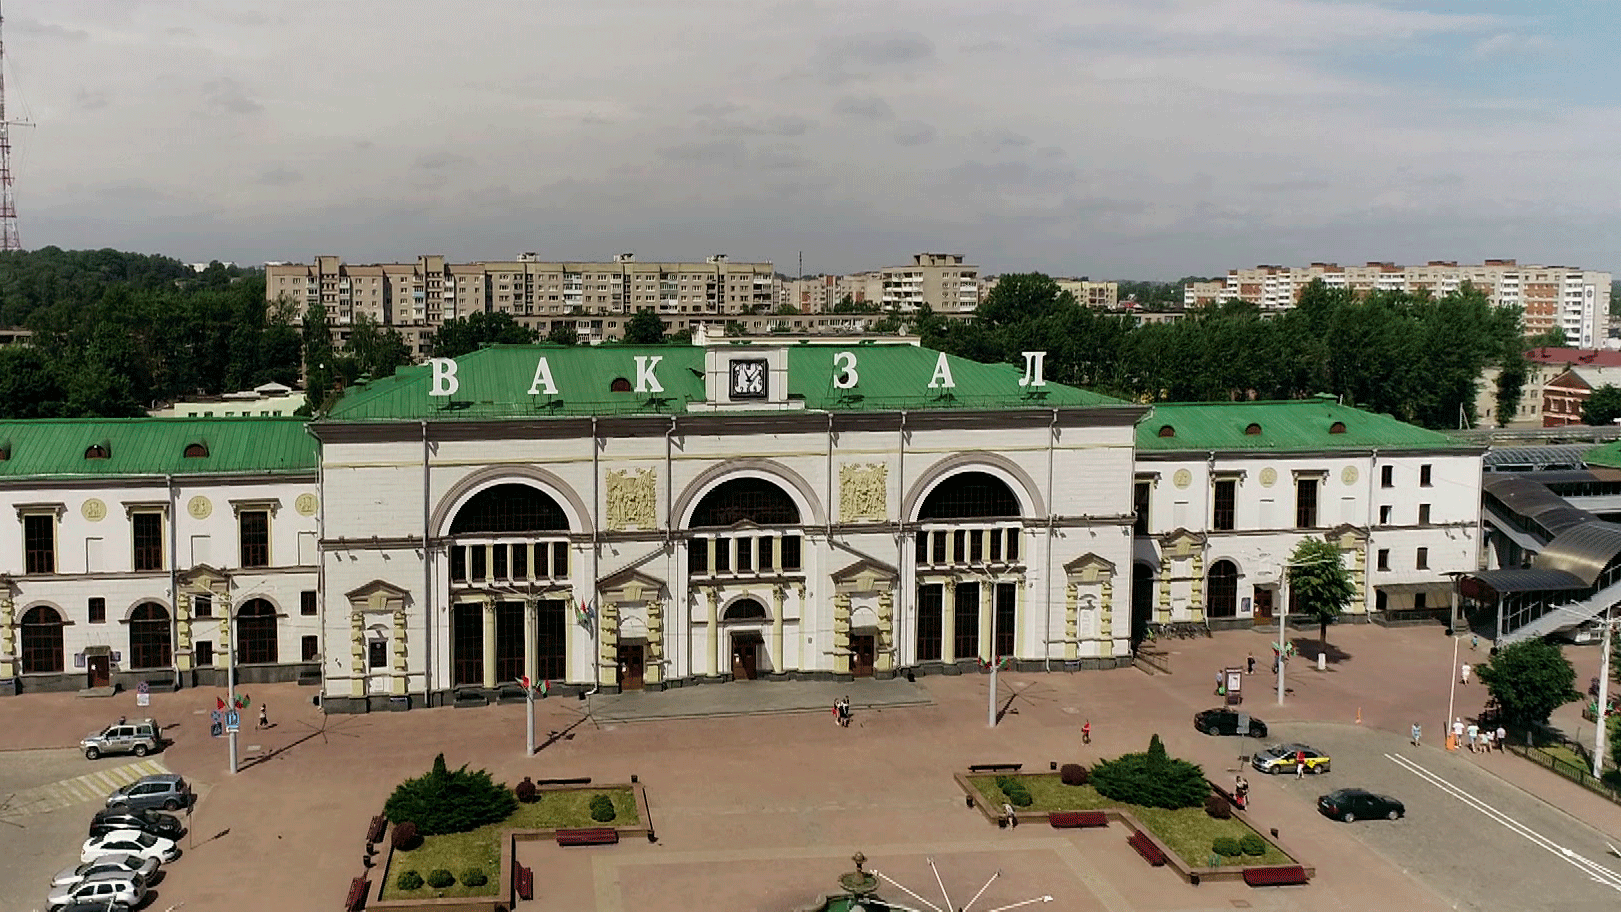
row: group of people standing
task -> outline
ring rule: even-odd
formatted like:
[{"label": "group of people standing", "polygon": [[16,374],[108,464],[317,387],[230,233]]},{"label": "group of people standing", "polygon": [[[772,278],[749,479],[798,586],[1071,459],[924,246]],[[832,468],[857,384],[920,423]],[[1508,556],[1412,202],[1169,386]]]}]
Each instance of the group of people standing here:
[{"label": "group of people standing", "polygon": [[833,713],[836,724],[842,727],[849,727],[851,716],[851,711],[850,700],[847,695],[836,700],[833,709]]},{"label": "group of people standing", "polygon": [[1472,722],[1465,724],[1461,717],[1457,717],[1452,724],[1452,732],[1454,743],[1460,748],[1467,746],[1471,753],[1491,753],[1494,748],[1500,752],[1506,749],[1507,731],[1501,724],[1495,729]]}]

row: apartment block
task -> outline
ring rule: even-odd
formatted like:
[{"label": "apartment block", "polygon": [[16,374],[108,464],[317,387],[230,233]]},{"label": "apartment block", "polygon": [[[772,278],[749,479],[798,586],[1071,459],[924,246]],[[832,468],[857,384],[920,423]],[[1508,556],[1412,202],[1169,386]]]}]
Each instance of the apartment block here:
[{"label": "apartment block", "polygon": [[1184,303],[1191,307],[1229,299],[1243,300],[1270,311],[1294,306],[1304,288],[1316,279],[1333,288],[1348,288],[1362,295],[1374,291],[1426,292],[1438,297],[1456,291],[1466,283],[1480,289],[1497,305],[1522,308],[1525,331],[1529,337],[1560,327],[1573,347],[1592,349],[1606,337],[1612,274],[1572,267],[1519,264],[1514,259],[1489,259],[1480,264],[1460,264],[1454,261],[1431,261],[1423,265],[1403,266],[1390,262],[1370,262],[1363,266],[1343,266],[1333,263],[1316,263],[1303,267],[1267,265],[1229,271],[1223,283],[1191,283],[1184,289]]},{"label": "apartment block", "polygon": [[926,305],[936,312],[944,314],[961,314],[973,312],[978,307],[980,286],[977,266],[966,264],[962,254],[921,253],[914,255],[912,265],[887,267],[879,271],[882,278],[882,307],[908,312],[915,311]]},{"label": "apartment block", "polygon": [[1056,282],[1062,290],[1071,292],[1081,305],[1094,308],[1111,310],[1117,308],[1119,297],[1119,282],[1098,282],[1083,278],[1077,279],[1061,279]]}]

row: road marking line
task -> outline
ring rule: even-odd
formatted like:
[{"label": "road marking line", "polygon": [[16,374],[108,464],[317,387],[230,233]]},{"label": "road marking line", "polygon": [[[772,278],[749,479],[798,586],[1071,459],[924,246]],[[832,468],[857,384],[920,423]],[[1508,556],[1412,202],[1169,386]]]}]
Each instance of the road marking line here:
[{"label": "road marking line", "polygon": [[1582,856],[1570,849],[1554,842],[1437,774],[1404,756],[1385,753],[1386,758],[1505,827],[1587,874],[1593,881],[1621,892],[1621,874]]}]

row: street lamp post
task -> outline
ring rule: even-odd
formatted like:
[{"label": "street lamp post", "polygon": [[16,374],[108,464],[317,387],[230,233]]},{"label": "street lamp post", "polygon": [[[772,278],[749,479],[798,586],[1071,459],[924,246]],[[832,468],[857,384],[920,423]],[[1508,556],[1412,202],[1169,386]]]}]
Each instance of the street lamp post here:
[{"label": "street lamp post", "polygon": [[[231,713],[239,713],[236,698],[236,634],[232,601],[228,580],[225,591],[221,596],[222,607],[226,632],[226,645],[228,668],[228,691],[227,722]],[[237,774],[239,769],[238,726],[226,725],[227,730],[229,761],[229,770],[232,775]]]}]

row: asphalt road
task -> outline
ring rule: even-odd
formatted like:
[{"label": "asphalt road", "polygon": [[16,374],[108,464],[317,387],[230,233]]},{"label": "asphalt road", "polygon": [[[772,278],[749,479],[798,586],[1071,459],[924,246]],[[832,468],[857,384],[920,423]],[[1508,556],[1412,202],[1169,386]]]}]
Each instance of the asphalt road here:
[{"label": "asphalt road", "polygon": [[1450,755],[1431,746],[1415,749],[1397,735],[1352,726],[1300,723],[1274,725],[1269,744],[1284,740],[1304,742],[1333,756],[1333,772],[1297,782],[1290,776],[1281,783],[1287,799],[1313,805],[1318,796],[1339,787],[1359,787],[1395,797],[1406,805],[1406,817],[1397,821],[1372,820],[1346,824],[1318,818],[1322,826],[1344,827],[1371,849],[1450,899],[1457,909],[1484,912],[1610,912],[1621,907],[1621,859],[1610,853],[1609,844],[1619,842],[1489,773],[1489,766],[1526,762],[1510,754],[1475,755],[1465,752]]}]

